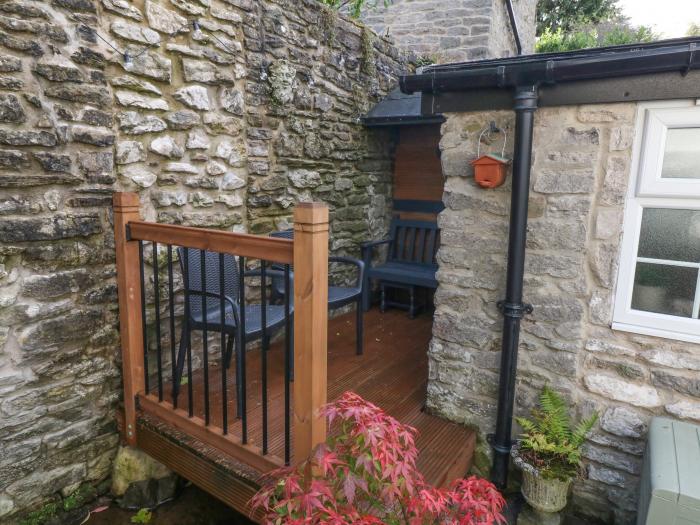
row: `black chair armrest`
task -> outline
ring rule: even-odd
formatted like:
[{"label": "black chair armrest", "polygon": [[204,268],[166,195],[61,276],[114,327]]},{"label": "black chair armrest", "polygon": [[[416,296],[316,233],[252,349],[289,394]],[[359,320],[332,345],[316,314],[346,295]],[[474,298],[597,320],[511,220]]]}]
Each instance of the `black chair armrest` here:
[{"label": "black chair armrest", "polygon": [[329,262],[334,263],[353,265],[357,268],[358,272],[358,277],[356,286],[361,287],[364,280],[364,270],[365,266],[364,262],[358,259],[350,257],[340,256],[329,256]]},{"label": "black chair armrest", "polygon": [[[203,296],[209,298],[213,298],[221,300],[221,294],[212,292],[192,291],[188,292],[189,297],[189,301],[198,300],[201,302],[201,299],[193,299],[193,296]],[[223,297],[225,302],[227,302],[231,306],[233,313],[235,323],[238,324],[240,306],[230,297],[225,294]]]}]

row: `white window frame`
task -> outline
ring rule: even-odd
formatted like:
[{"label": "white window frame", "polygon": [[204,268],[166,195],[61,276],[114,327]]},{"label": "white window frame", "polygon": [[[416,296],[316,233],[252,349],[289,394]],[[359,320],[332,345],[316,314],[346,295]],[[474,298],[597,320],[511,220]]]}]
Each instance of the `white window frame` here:
[{"label": "white window frame", "polygon": [[637,197],[660,197],[664,196],[682,198],[691,195],[700,196],[700,179],[662,178],[663,155],[666,141],[666,136],[669,129],[695,127],[700,129],[700,120],[698,116],[700,112],[694,104],[664,108],[649,108],[645,113],[645,119],[643,132],[644,142],[640,157]]},{"label": "white window frame", "polygon": [[[694,100],[647,103],[640,104],[637,115],[635,140],[632,154],[631,179],[628,189],[624,217],[624,229],[614,304],[612,329],[696,343],[700,343],[700,319],[695,319],[631,309],[636,262],[663,262],[658,260],[637,257],[643,209],[647,207],[700,210],[700,179],[660,179],[661,169],[667,129],[675,127],[700,127],[700,107]],[[670,264],[699,269],[694,308],[694,314],[700,310],[700,261],[691,263],[675,262]]]}]

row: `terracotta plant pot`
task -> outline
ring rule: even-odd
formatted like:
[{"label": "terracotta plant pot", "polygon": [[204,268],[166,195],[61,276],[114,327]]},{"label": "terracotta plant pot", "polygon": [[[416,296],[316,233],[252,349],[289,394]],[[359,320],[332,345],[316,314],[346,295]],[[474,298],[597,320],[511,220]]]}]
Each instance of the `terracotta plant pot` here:
[{"label": "terracotta plant pot", "polygon": [[530,506],[536,510],[549,513],[555,513],[560,511],[566,507],[569,489],[573,478],[564,481],[557,479],[546,479],[541,476],[539,471],[533,466],[526,462],[519,454],[519,445],[515,445],[511,452],[515,465],[523,471],[523,482],[521,487],[521,491],[525,499]]}]

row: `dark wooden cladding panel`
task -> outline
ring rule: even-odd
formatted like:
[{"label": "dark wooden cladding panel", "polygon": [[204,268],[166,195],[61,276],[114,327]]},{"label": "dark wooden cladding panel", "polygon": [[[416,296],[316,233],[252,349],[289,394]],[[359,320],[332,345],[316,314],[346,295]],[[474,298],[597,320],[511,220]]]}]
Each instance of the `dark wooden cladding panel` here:
[{"label": "dark wooden cladding panel", "polygon": [[[440,125],[424,125],[422,126],[406,126],[399,129],[399,141],[395,154],[393,199],[442,201],[444,185],[441,162],[439,154]],[[401,212],[401,218],[427,219],[435,219],[435,214],[420,214],[409,212]]]},{"label": "dark wooden cladding panel", "polygon": [[215,230],[174,225],[170,225],[139,221],[131,221],[129,225],[130,240],[154,241],[158,243],[219,252],[265,260],[285,264],[293,264],[293,241],[284,239]]}]

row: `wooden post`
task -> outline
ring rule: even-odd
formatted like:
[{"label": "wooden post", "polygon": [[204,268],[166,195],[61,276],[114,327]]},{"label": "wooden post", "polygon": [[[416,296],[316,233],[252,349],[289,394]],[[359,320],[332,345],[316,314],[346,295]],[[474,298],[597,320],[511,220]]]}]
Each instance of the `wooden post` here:
[{"label": "wooden post", "polygon": [[128,445],[136,446],[136,394],[145,391],[143,338],[139,257],[138,242],[127,240],[127,224],[131,221],[141,220],[139,209],[139,195],[134,193],[114,193],[113,200],[117,275],[120,329],[123,369],[124,402],[125,410],[125,432]]},{"label": "wooden post", "polygon": [[327,205],[320,203],[299,203],[294,210],[294,356],[293,423],[294,455],[296,461],[302,461],[309,455],[314,447],[326,439],[326,420],[319,415],[319,408],[325,404],[327,399],[327,343],[328,299],[328,231],[329,211]]}]

